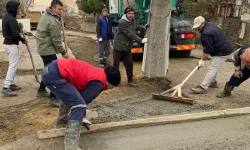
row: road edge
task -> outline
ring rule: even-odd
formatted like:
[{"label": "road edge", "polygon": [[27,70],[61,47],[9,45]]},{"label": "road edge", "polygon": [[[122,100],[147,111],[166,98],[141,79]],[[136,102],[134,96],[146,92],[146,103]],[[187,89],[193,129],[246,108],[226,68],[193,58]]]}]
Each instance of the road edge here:
[{"label": "road edge", "polygon": [[[114,122],[99,124],[94,124],[90,126],[89,132],[86,128],[82,127],[81,132],[81,134],[85,133],[92,133],[108,131],[120,129],[125,129],[143,127],[149,126],[160,125],[179,123],[185,122],[196,121],[212,119],[221,118],[231,117],[235,116],[244,115],[250,114],[250,107],[242,107],[244,108],[239,108],[222,110],[205,112],[187,114],[175,115],[159,117],[143,119],[131,120],[128,121]],[[38,139],[42,139],[58,137],[66,135],[65,134],[65,128],[60,128],[56,129],[44,130],[37,131],[37,133]]]}]

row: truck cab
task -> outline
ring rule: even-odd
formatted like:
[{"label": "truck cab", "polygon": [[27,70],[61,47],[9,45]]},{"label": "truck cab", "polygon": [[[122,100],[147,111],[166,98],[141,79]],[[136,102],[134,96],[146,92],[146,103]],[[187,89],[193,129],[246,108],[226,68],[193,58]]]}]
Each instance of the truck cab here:
[{"label": "truck cab", "polygon": [[[191,23],[189,21],[185,21],[184,16],[184,14],[179,12],[178,10],[179,6],[179,1],[177,0],[171,0],[171,9],[170,32],[170,41],[169,39],[170,44],[169,49],[170,56],[177,57],[183,57],[185,58],[190,56],[191,52],[191,50],[195,49],[195,34],[193,31]],[[136,23],[139,25],[146,25],[148,22],[148,14],[150,7],[151,0],[109,0],[110,18],[116,21],[120,19],[123,14],[124,9],[128,6],[132,6],[136,9],[135,16]],[[133,46],[131,50],[132,53],[134,58],[138,58],[143,53],[144,45],[135,41],[133,41]],[[143,30],[137,29],[136,34],[142,38],[145,37],[146,31],[147,30]]]}]

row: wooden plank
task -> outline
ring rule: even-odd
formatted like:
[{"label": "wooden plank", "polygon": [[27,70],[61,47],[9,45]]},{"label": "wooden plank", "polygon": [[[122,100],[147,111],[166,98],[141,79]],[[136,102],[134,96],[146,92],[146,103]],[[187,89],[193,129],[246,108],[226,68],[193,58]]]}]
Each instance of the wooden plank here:
[{"label": "wooden plank", "polygon": [[[145,119],[132,120],[128,121],[114,122],[99,124],[95,124],[90,126],[90,131],[86,130],[87,129],[83,127],[81,130],[81,133],[90,133],[107,131],[119,129],[130,128],[141,127],[145,126],[160,125],[177,123],[191,121],[196,121],[200,120],[211,119],[229,117],[240,115],[243,115],[250,114],[250,107],[246,107],[244,108],[231,109],[223,110],[206,112],[178,115],[160,117]],[[41,139],[57,137],[64,136],[65,134],[65,128],[60,128],[58,129],[42,130],[37,132],[38,138]]]},{"label": "wooden plank", "polygon": [[175,97],[163,95],[154,94],[156,95],[151,96],[154,98],[152,99],[161,100],[168,101],[182,103],[187,104],[191,104],[192,105],[193,104],[193,100],[190,98],[186,98],[182,97],[184,98]]}]

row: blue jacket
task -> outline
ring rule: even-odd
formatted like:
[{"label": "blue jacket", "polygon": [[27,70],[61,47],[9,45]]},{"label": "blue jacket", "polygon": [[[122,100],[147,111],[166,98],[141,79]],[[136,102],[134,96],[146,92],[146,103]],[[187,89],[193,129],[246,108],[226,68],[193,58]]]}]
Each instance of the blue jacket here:
[{"label": "blue jacket", "polygon": [[100,37],[104,40],[113,40],[114,38],[114,36],[112,30],[112,20],[108,18],[108,19],[107,21],[106,17],[102,16],[98,19],[96,29],[97,34],[97,38],[101,38]]},{"label": "blue jacket", "polygon": [[203,52],[212,56],[226,56],[232,53],[233,50],[232,45],[231,45],[229,40],[220,28],[216,25],[210,22],[206,22],[206,23],[202,30],[201,31],[201,41],[204,48]]}]

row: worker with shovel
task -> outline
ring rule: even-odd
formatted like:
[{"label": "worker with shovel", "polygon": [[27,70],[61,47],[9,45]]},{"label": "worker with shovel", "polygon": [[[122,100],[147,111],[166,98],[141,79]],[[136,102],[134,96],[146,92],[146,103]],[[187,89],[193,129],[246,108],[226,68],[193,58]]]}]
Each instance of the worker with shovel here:
[{"label": "worker with shovel", "polygon": [[112,67],[98,68],[87,63],[83,61],[74,59],[59,59],[47,65],[44,69],[42,73],[42,78],[45,85],[71,110],[69,115],[66,129],[64,142],[65,146],[65,150],[77,150],[79,141],[80,133],[80,128],[82,124],[82,121],[86,113],[86,108],[88,104],[95,98],[104,90],[110,89],[120,84],[121,77],[118,68]]},{"label": "worker with shovel", "polygon": [[[58,59],[57,58],[56,54],[61,53],[64,58],[68,58],[68,54],[62,44],[61,35],[61,25],[60,20],[63,13],[63,3],[59,0],[53,0],[51,3],[51,7],[46,9],[45,13],[42,16],[38,24],[36,35],[36,39],[38,50],[38,52],[42,59],[45,66],[50,63],[54,60]],[[48,97],[48,94],[46,90],[46,86],[44,85],[43,81],[41,81],[40,86],[37,92],[37,96],[40,97]],[[52,93],[54,92],[50,92],[50,99],[49,104],[53,106],[59,106],[60,102],[60,100]]]},{"label": "worker with shovel", "polygon": [[8,71],[5,79],[4,86],[1,92],[3,96],[17,96],[17,93],[14,91],[21,90],[21,88],[14,84],[14,79],[19,59],[19,52],[18,48],[19,42],[20,41],[24,44],[26,43],[25,39],[20,35],[20,31],[21,31],[23,27],[21,24],[19,25],[16,19],[16,15],[18,14],[20,2],[19,4],[17,1],[8,1],[6,4],[6,9],[8,13],[3,17],[2,24],[2,29],[4,40],[3,45],[4,43],[4,48],[8,55],[9,63]]},{"label": "worker with shovel", "polygon": [[207,89],[210,87],[212,88],[216,88],[218,87],[216,78],[218,72],[228,57],[232,52],[233,49],[228,39],[220,28],[216,25],[210,22],[206,22],[204,18],[201,16],[198,17],[194,19],[194,24],[193,28],[198,30],[201,34],[201,41],[204,49],[203,50],[203,54],[201,59],[198,63],[198,67],[203,67],[205,63],[205,60],[207,60],[209,55],[212,56],[208,70],[207,74],[206,74],[205,78],[200,85],[196,87],[191,89],[195,94],[202,94],[207,93]]},{"label": "worker with shovel", "polygon": [[243,46],[243,47],[235,51],[233,57],[235,67],[235,71],[228,82],[226,82],[224,89],[221,93],[217,94],[218,99],[219,98],[222,98],[231,96],[231,92],[233,91],[234,87],[237,87],[245,81],[250,77],[250,45],[246,45],[248,46]]}]

